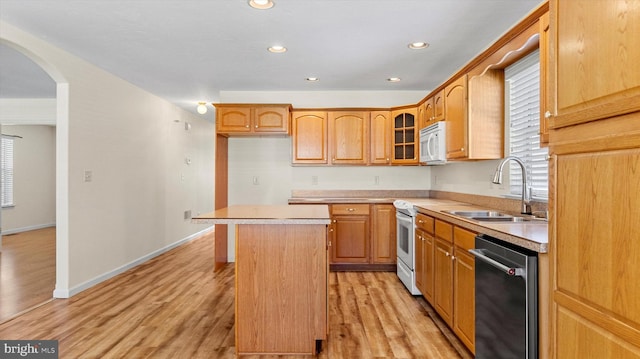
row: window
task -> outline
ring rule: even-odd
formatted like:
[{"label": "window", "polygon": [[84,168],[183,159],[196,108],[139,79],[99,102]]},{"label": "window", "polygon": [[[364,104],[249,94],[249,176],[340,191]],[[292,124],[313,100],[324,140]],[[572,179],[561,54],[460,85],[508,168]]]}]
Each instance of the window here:
[{"label": "window", "polygon": [[[540,74],[539,51],[535,51],[505,69],[506,111],[508,133],[507,138],[508,151],[510,155],[518,157],[524,162],[529,176],[528,183],[531,187],[533,196],[539,198],[548,198],[548,164],[547,159],[548,151],[547,147],[540,148]],[[521,189],[522,174],[520,166],[511,160],[510,165],[510,194],[521,196]]]},{"label": "window", "polygon": [[0,177],[1,185],[1,203],[2,207],[14,205],[13,198],[13,188],[14,166],[13,156],[14,150],[14,140],[12,137],[2,136],[1,141],[1,155],[0,153],[1,171]]}]

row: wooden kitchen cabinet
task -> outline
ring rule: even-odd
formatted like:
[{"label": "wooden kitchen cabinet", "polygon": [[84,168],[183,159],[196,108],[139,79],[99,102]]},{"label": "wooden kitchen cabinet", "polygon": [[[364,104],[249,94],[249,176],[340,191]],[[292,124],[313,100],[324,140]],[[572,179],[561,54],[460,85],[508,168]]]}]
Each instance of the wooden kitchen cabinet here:
[{"label": "wooden kitchen cabinet", "polygon": [[327,164],[327,144],[327,125],[328,121],[326,112],[316,111],[292,111],[292,164]]},{"label": "wooden kitchen cabinet", "polygon": [[440,121],[445,120],[445,90],[443,89],[436,93],[433,97],[433,105],[434,111],[432,123]]},{"label": "wooden kitchen cabinet", "polygon": [[372,212],[372,232],[371,230],[372,243],[371,264],[395,264],[397,259],[396,228],[396,208],[391,204],[371,204]]},{"label": "wooden kitchen cabinet", "polygon": [[429,126],[437,121],[435,119],[434,98],[432,97],[428,99],[427,99],[424,104],[423,116],[424,120],[421,124],[419,129]]},{"label": "wooden kitchen cabinet", "polygon": [[370,225],[369,204],[333,204],[331,208],[332,233],[331,246],[331,264],[358,263],[369,263],[370,255]]},{"label": "wooden kitchen cabinet", "polygon": [[392,164],[418,164],[419,146],[417,114],[416,106],[411,108],[397,109],[392,111],[393,125],[393,151]]},{"label": "wooden kitchen cabinet", "polygon": [[432,217],[419,213],[416,217],[415,248],[415,270],[416,285],[428,302],[433,305],[434,303],[434,220]]},{"label": "wooden kitchen cabinet", "polygon": [[504,72],[500,70],[488,70],[480,74],[469,78],[466,74],[445,87],[445,115],[447,123],[447,160],[463,160],[498,159],[503,157],[504,153]]},{"label": "wooden kitchen cabinet", "polygon": [[640,110],[640,47],[638,45],[638,34],[640,34],[640,13],[638,0],[619,2],[599,0],[597,1],[550,1],[550,23],[549,74],[550,83],[548,97],[552,102],[550,127],[562,127],[616,116]]},{"label": "wooden kitchen cabinet", "polygon": [[549,255],[550,259],[550,342],[546,350],[551,358],[640,358],[640,265],[640,233],[638,222],[640,215],[640,82],[640,49],[637,38],[640,28],[640,1],[615,2],[607,1],[563,1],[551,0],[549,68],[551,80],[548,85],[549,98],[558,98],[549,123],[550,189]]},{"label": "wooden kitchen cabinet", "polygon": [[436,233],[434,252],[434,307],[436,311],[449,326],[453,326],[453,268],[453,249],[452,236],[453,226],[446,222],[439,220],[435,220],[435,235]]},{"label": "wooden kitchen cabinet", "polygon": [[253,104],[215,104],[216,110],[216,130],[218,134],[225,135],[290,135],[290,111],[291,105],[285,104],[271,104],[267,105]]},{"label": "wooden kitchen cabinet", "polygon": [[539,34],[540,78],[540,146],[543,147],[547,145],[549,140],[548,122],[551,115],[551,104],[553,100],[548,97],[547,83],[550,81],[549,76],[549,38],[550,34],[549,17],[549,13],[547,12],[539,18]]},{"label": "wooden kitchen cabinet", "polygon": [[337,164],[362,165],[367,163],[369,154],[369,117],[370,113],[367,111],[334,111],[328,113],[329,120],[328,124],[329,132],[329,152],[331,160],[331,164]]},{"label": "wooden kitchen cabinet", "polygon": [[392,147],[392,136],[391,111],[371,111],[370,116],[370,154],[369,163],[373,165],[388,165],[391,163]]},{"label": "wooden kitchen cabinet", "polygon": [[454,267],[453,290],[454,295],[453,316],[453,331],[472,353],[475,353],[475,259],[467,250],[475,248],[475,233],[459,227],[454,226],[453,230],[454,246]]}]

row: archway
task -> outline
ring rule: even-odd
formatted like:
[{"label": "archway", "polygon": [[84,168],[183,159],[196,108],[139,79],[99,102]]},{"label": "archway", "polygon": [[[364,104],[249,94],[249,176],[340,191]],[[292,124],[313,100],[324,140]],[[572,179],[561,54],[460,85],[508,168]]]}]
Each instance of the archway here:
[{"label": "archway", "polygon": [[14,40],[4,36],[8,33],[4,31],[0,33],[0,43],[12,48],[27,57],[44,70],[56,83],[56,133],[55,137],[56,147],[56,163],[55,168],[56,187],[55,191],[56,195],[56,279],[55,288],[52,294],[54,298],[65,298],[69,296],[69,209],[68,177],[69,133],[69,86],[67,80],[53,65],[33,51],[29,49],[29,45],[21,43],[20,39]]}]

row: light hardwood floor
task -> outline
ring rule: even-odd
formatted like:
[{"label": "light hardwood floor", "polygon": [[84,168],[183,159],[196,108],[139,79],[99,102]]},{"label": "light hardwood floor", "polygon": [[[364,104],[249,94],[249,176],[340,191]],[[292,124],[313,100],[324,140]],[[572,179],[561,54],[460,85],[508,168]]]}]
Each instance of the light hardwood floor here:
[{"label": "light hardwood floor", "polygon": [[3,236],[2,251],[0,255],[0,323],[21,312],[52,299],[55,283],[56,261],[55,263],[56,247],[55,226],[41,229]]},{"label": "light hardwood floor", "polygon": [[[67,300],[57,299],[0,325],[0,339],[59,339],[60,358],[235,358],[234,337],[234,266],[229,263],[214,273],[213,255],[213,233],[192,241],[101,284],[87,290]],[[329,338],[318,358],[461,358],[453,345],[446,338],[431,317],[431,309],[422,298],[413,298],[401,285],[394,272],[331,272],[330,277],[329,319]],[[463,351],[463,357],[470,356]]]}]

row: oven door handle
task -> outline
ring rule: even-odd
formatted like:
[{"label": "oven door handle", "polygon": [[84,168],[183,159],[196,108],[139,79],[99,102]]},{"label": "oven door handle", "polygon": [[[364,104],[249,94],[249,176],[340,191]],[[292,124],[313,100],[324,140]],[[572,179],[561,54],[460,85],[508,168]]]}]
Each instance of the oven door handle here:
[{"label": "oven door handle", "polygon": [[490,265],[500,270],[506,274],[510,276],[518,276],[522,277],[526,279],[526,272],[524,268],[518,267],[510,267],[491,258],[485,255],[486,249],[469,249],[468,251],[472,254],[477,258]]}]

